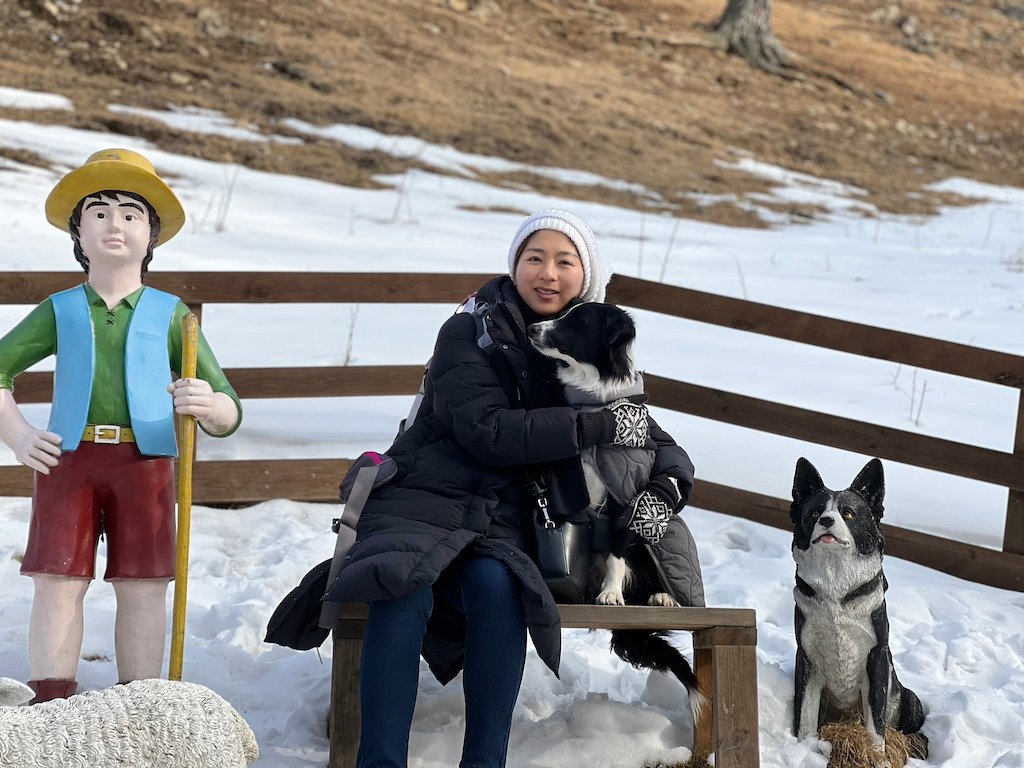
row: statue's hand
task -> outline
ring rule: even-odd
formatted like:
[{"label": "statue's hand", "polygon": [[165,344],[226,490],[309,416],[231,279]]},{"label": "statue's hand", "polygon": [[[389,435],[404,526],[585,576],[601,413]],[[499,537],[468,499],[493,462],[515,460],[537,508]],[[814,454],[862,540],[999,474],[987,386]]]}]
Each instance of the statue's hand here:
[{"label": "statue's hand", "polygon": [[207,421],[213,413],[214,403],[214,394],[210,385],[206,380],[195,378],[187,379],[178,379],[168,386],[168,390],[172,395],[175,412],[181,414],[191,415],[200,421]]},{"label": "statue's hand", "polygon": [[196,378],[174,380],[168,387],[168,392],[172,395],[175,412],[194,416],[208,432],[215,435],[227,432],[237,422],[238,410],[234,400],[225,394],[213,391],[211,386],[206,380]]},{"label": "statue's hand", "polygon": [[9,446],[13,451],[18,462],[32,469],[45,475],[58,464],[58,459],[62,452],[60,446],[62,438],[54,433],[29,427],[11,440]]}]

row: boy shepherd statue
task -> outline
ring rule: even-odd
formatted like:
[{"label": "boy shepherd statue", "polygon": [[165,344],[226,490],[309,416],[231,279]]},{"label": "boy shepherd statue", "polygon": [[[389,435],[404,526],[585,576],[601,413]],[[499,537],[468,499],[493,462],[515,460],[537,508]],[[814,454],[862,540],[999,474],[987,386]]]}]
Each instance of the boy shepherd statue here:
[{"label": "boy shepherd statue", "polygon": [[[21,573],[33,577],[34,592],[29,631],[29,675],[35,703],[74,695],[83,635],[83,599],[94,572],[98,539],[104,535],[108,546],[105,579],[112,582],[116,597],[115,648],[119,682],[161,676],[166,630],[165,594],[175,566],[174,413],[193,415],[205,433],[223,437],[235,432],[242,416],[239,401],[206,342],[200,334],[196,378],[179,379],[171,371],[181,371],[181,318],[189,310],[177,297],[142,284],[155,247],[174,237],[185,221],[182,205],[145,157],[126,149],[107,149],[91,155],[81,167],[65,175],[49,195],[45,208],[48,222],[71,234],[75,257],[88,276],[86,283],[50,296],[0,340],[0,437],[19,461],[35,471],[32,513]],[[13,396],[13,377],[51,354],[57,355],[52,406],[47,430],[37,429],[26,421]]]}]

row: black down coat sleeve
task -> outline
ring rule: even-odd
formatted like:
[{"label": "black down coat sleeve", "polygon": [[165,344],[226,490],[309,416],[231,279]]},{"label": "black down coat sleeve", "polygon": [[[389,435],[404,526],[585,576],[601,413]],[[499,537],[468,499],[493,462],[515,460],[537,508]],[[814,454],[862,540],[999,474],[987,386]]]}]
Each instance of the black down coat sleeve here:
[{"label": "black down coat sleeve", "polygon": [[[484,350],[477,345],[475,320],[466,313],[449,319],[441,329],[431,363],[432,397],[433,414],[443,428],[451,434],[460,446],[482,464],[499,467],[514,467],[557,460],[578,455],[576,411],[568,406],[555,406],[526,410],[511,404],[518,384],[511,379],[518,373],[524,379],[529,379],[528,361],[508,352],[509,348],[497,343],[495,350]],[[498,371],[508,368],[504,382]],[[500,369],[495,356],[502,357]]]},{"label": "black down coat sleeve", "polygon": [[649,420],[650,434],[657,446],[655,462],[651,472],[652,477],[666,475],[675,479],[680,498],[675,508],[678,513],[688,502],[693,487],[694,477],[694,466],[687,452],[666,432],[651,418]]}]

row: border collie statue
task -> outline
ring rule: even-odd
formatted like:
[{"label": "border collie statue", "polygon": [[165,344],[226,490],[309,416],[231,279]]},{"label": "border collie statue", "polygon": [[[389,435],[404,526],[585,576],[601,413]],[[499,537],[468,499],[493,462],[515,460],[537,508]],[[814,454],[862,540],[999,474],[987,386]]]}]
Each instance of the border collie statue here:
[{"label": "border collie statue", "polygon": [[919,732],[926,716],[918,696],[898,680],[889,646],[889,625],[885,596],[887,584],[882,568],[884,537],[880,524],[883,511],[884,483],[882,463],[877,459],[870,460],[846,490],[834,491],[825,487],[817,470],[803,457],[796,464],[790,515],[794,526],[792,553],[796,564],[795,607],[796,660],[793,732],[801,739],[817,734],[821,724],[860,717],[876,749],[884,754],[886,726],[911,736],[917,755],[927,756],[927,738]]}]

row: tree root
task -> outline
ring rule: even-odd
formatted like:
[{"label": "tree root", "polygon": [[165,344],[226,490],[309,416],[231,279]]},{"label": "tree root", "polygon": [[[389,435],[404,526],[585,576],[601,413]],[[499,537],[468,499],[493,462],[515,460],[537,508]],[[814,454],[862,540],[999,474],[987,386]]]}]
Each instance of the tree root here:
[{"label": "tree root", "polygon": [[809,78],[816,78],[828,81],[841,88],[859,96],[867,96],[862,88],[836,71],[831,69],[813,65],[801,56],[788,52],[785,48],[770,31],[753,34],[738,34],[728,35],[720,28],[708,35],[708,46],[742,57],[752,67],[778,77],[793,81],[805,81]]}]

